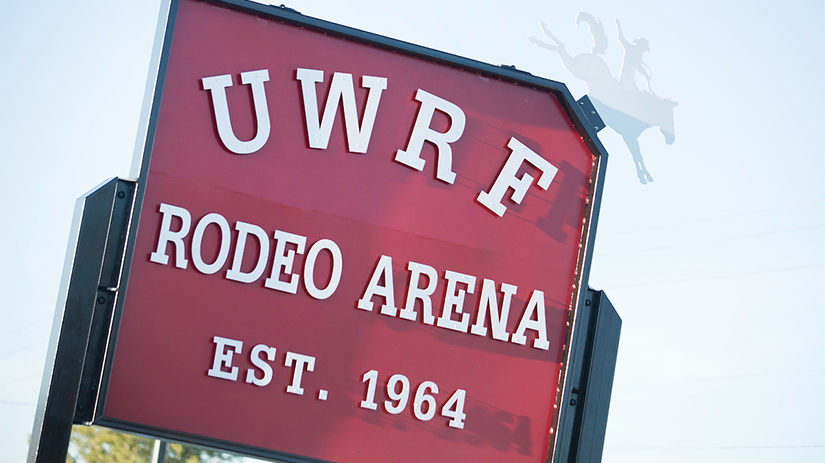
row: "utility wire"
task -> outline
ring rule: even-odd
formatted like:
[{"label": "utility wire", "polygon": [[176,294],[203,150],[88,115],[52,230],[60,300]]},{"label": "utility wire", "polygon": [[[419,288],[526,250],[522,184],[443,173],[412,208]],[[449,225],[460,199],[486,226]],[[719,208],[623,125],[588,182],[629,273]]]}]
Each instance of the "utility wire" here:
[{"label": "utility wire", "polygon": [[696,446],[692,447],[688,446],[658,447],[605,447],[605,449],[616,450],[753,450],[776,449],[787,449],[810,448],[825,448],[825,445],[776,445],[772,446]]},{"label": "utility wire", "polygon": [[41,372],[37,372],[23,376],[19,376],[13,379],[0,383],[0,386],[6,386],[35,378],[42,378],[43,371],[39,371]]},{"label": "utility wire", "polygon": [[622,235],[631,234],[649,231],[677,227],[697,223],[720,220],[735,217],[755,214],[765,212],[784,209],[788,209],[801,206],[825,202],[825,199],[817,199],[798,203],[755,210],[735,213],[712,217],[697,219],[688,221],[637,229],[598,235],[599,238],[610,237]]},{"label": "utility wire", "polygon": [[18,402],[14,401],[0,400],[0,404],[9,405],[16,405],[20,406],[33,407],[37,405],[34,403]]},{"label": "utility wire", "polygon": [[626,285],[611,286],[610,289],[622,289],[672,284],[690,282],[718,280],[722,279],[756,275],[800,270],[825,267],[825,264],[813,264],[794,267],[790,267],[777,269],[770,269],[732,274],[703,277],[698,277],[670,280],[657,281]]},{"label": "utility wire", "polygon": [[673,384],[697,382],[726,380],[733,379],[755,377],[777,376],[782,375],[807,374],[819,373],[825,370],[825,368],[814,368],[812,369],[804,369],[750,373],[746,373],[730,375],[724,375],[686,378],[663,378],[659,376],[650,378],[638,378],[648,384]]},{"label": "utility wire", "polygon": [[698,245],[746,239],[777,234],[788,233],[825,227],[825,224],[819,224],[815,225],[781,230],[768,231],[764,232],[730,237],[713,239],[709,240],[678,244],[649,248],[645,248],[634,250],[598,254],[600,257],[627,254],[631,254],[645,252],[649,252],[677,248],[694,246]]},{"label": "utility wire", "polygon": [[49,344],[49,338],[46,338],[27,345],[21,346],[14,350],[5,352],[0,356],[0,360],[6,358],[18,353],[26,351],[33,348]]},{"label": "utility wire", "polygon": [[12,334],[17,333],[22,330],[44,322],[50,320],[54,320],[54,314],[49,315],[45,316],[16,327],[6,332],[0,333],[0,337],[4,337]]}]

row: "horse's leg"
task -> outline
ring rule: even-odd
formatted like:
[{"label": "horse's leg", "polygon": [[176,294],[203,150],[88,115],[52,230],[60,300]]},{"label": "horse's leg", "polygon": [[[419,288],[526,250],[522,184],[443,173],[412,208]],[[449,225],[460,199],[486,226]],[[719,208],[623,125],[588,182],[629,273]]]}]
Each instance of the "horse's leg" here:
[{"label": "horse's leg", "polygon": [[534,36],[529,36],[528,39],[530,42],[542,48],[543,48],[559,53],[559,47],[549,44],[539,39]]},{"label": "horse's leg", "polygon": [[[638,165],[640,166],[641,170],[641,176],[642,174],[645,178],[646,176],[646,181],[652,182],[654,181],[652,177],[647,170],[644,163],[643,157],[640,154],[638,160]],[[637,171],[638,173],[639,169],[637,166]],[[647,182],[642,182],[643,184]]]},{"label": "horse's leg", "polygon": [[637,176],[642,184],[647,184],[648,181],[652,182],[653,178],[646,169],[637,138],[630,135],[627,136],[623,135],[623,139],[631,152],[632,156],[637,172]]},{"label": "horse's leg", "polygon": [[564,50],[565,47],[563,43],[553,35],[547,25],[543,20],[540,24],[543,31],[545,35],[553,41],[560,49]]}]

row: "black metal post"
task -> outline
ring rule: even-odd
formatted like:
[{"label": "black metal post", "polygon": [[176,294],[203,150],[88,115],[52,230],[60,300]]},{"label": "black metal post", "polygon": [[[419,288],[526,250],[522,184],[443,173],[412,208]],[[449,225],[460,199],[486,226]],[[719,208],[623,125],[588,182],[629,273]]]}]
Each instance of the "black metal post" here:
[{"label": "black metal post", "polygon": [[621,326],[621,319],[603,291],[599,291],[588,288],[584,306],[579,313],[581,320],[578,333],[573,341],[569,372],[569,384],[563,395],[561,407],[564,412],[559,421],[559,436],[554,463],[600,463],[602,457],[609,406],[615,370]]},{"label": "black metal post", "polygon": [[[103,263],[108,247],[110,254],[119,241],[119,230],[114,230],[112,226],[114,209],[130,212],[135,182],[113,179],[77,200],[64,271],[41,388],[29,449],[27,462],[61,462],[66,460],[73,422],[76,412],[85,412],[85,405],[77,402],[92,320],[98,306],[103,306],[111,299],[102,295],[99,287],[104,267]],[[122,225],[123,217],[114,221]]]}]

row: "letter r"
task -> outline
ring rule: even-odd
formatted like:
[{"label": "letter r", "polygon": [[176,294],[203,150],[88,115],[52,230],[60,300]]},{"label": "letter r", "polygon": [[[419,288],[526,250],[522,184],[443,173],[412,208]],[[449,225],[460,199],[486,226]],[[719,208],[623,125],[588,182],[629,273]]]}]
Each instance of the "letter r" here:
[{"label": "letter r", "polygon": [[[452,170],[452,153],[450,144],[458,140],[463,133],[466,122],[466,117],[462,109],[455,104],[419,89],[415,97],[421,104],[408,145],[406,150],[397,150],[394,160],[420,171],[424,168],[425,162],[420,156],[425,140],[435,144],[437,151],[437,159],[436,178],[450,184],[454,183],[456,175]],[[429,127],[436,109],[450,116],[451,122],[450,128],[444,133],[436,132]]]},{"label": "letter r", "polygon": [[[156,251],[152,252],[150,256],[150,261],[163,265],[167,265],[169,259],[166,253],[167,244],[170,242],[175,246],[175,266],[182,269],[187,269],[188,261],[185,257],[185,251],[183,239],[189,232],[191,224],[191,216],[188,210],[183,208],[163,203],[161,203],[159,209],[163,216]],[[175,232],[171,231],[172,216],[180,217],[181,221],[181,229]]]}]

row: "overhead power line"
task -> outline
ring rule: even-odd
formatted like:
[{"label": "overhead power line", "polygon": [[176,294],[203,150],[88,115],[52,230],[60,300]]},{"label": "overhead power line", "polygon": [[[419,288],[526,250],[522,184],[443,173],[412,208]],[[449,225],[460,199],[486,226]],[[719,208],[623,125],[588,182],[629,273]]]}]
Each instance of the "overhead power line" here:
[{"label": "overhead power line", "polygon": [[9,357],[15,354],[29,350],[33,348],[40,347],[49,344],[49,340],[50,339],[46,338],[32,343],[21,346],[17,346],[17,348],[13,350],[4,352],[0,355],[0,359],[5,359],[3,358]]},{"label": "overhead power line", "polygon": [[762,446],[682,446],[660,447],[605,447],[605,449],[616,450],[753,450],[776,449],[788,449],[811,448],[825,448],[825,445],[814,444],[816,445],[784,445]]},{"label": "overhead power line", "polygon": [[769,269],[722,275],[697,277],[658,281],[646,282],[635,284],[612,286],[609,289],[621,289],[672,284],[683,283],[688,282],[707,281],[746,276],[801,270],[825,267],[825,263],[799,266],[776,269]]},{"label": "overhead power line", "polygon": [[14,327],[10,330],[0,333],[0,337],[3,337],[20,332],[20,331],[31,327],[44,322],[55,319],[53,314],[49,314],[49,315],[33,320],[18,326]]},{"label": "overhead power line", "polygon": [[803,369],[746,373],[727,375],[681,377],[670,378],[661,376],[637,378],[647,384],[674,384],[698,382],[735,380],[743,378],[779,376],[800,375],[808,375],[821,374],[825,368],[805,368]]},{"label": "overhead power line", "polygon": [[10,380],[0,383],[0,385],[5,387],[9,385],[29,380],[42,377],[42,371],[40,371],[23,376],[19,376]]},{"label": "overhead power line", "polygon": [[656,230],[683,226],[698,223],[720,220],[735,217],[750,215],[777,210],[786,209],[813,204],[825,202],[825,199],[816,199],[803,202],[786,205],[729,214],[674,223],[624,231],[604,234],[598,234],[600,238],[610,237]]},{"label": "overhead power line", "polygon": [[607,256],[648,252],[677,248],[695,246],[697,245],[740,240],[777,234],[788,233],[825,227],[824,223],[810,226],[779,230],[770,231],[730,237],[713,239],[701,241],[648,248],[599,254],[599,256]]},{"label": "overhead power line", "polygon": [[14,401],[0,400],[0,404],[9,405],[15,405],[29,407],[33,407],[37,405],[34,403],[18,402]]}]

